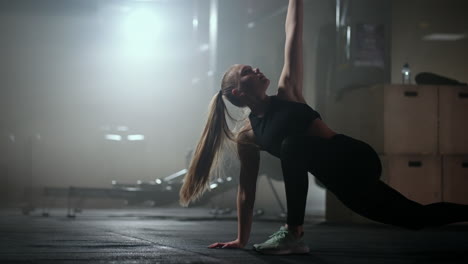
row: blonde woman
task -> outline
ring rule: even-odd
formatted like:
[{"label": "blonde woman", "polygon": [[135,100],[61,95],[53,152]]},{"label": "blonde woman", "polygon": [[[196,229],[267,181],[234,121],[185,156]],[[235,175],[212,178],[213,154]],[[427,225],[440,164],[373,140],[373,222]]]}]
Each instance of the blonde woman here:
[{"label": "blonde woman", "polygon": [[[422,205],[407,199],[399,193],[380,181],[381,165],[378,155],[368,144],[342,134],[337,134],[322,121],[320,115],[307,104],[302,95],[303,83],[302,38],[303,4],[302,0],[289,0],[285,26],[286,36],[284,66],[280,77],[276,96],[269,96],[265,94],[270,82],[259,69],[248,65],[238,64],[231,66],[222,78],[221,89],[212,99],[207,123],[196,149],[180,192],[180,203],[185,205],[198,198],[206,190],[213,161],[226,138],[235,141],[241,166],[237,199],[238,227],[238,236],[234,241],[211,244],[209,248],[242,248],[249,242],[259,165],[259,151],[266,151],[280,159],[285,186],[287,203],[287,222],[265,242],[253,245],[255,250],[267,254],[295,254],[308,253],[309,249],[303,240],[303,225],[308,186],[308,171],[315,176],[349,208],[370,219],[384,223],[412,229],[438,226],[459,221],[468,221],[468,206],[445,203]],[[235,135],[229,130],[225,117],[225,105],[223,97],[238,107],[249,107],[251,112],[244,128]]]}]

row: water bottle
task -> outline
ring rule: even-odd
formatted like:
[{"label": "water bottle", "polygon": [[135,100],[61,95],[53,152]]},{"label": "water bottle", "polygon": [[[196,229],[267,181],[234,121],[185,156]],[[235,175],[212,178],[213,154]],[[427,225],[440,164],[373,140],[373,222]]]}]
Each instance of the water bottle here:
[{"label": "water bottle", "polygon": [[402,71],[402,83],[405,84],[411,84],[411,73],[410,68],[408,63],[405,63],[402,68],[401,73]]}]

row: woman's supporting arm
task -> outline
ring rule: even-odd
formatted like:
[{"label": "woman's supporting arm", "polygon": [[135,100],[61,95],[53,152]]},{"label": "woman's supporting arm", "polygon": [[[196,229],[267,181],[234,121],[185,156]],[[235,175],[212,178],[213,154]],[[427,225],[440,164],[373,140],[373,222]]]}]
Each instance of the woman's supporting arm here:
[{"label": "woman's supporting arm", "polygon": [[254,138],[253,131],[251,130],[244,133],[240,133],[238,138],[239,142],[245,142],[243,143],[238,143],[237,148],[241,164],[240,169],[240,174],[237,198],[238,228],[238,235],[236,240],[228,242],[219,242],[209,245],[209,248],[243,248],[248,243],[250,235],[253,216],[253,209],[255,200],[256,186],[259,168],[260,156],[259,150],[256,146],[249,144],[243,144],[247,142],[254,142]]},{"label": "woman's supporting arm", "polygon": [[284,58],[284,64],[278,86],[278,94],[282,93],[286,96],[290,96],[297,100],[305,103],[302,91],[303,85],[303,43],[302,45],[303,37],[303,0],[289,0],[288,8],[285,25],[286,36]]},{"label": "woman's supporting arm", "polygon": [[[258,148],[252,145],[244,144],[238,144],[238,151],[241,164],[240,169],[240,174],[237,198],[238,228],[238,235],[235,241],[219,243],[221,242],[214,243],[209,246],[209,248],[243,248],[248,243],[250,235],[253,217],[253,211],[255,199],[257,178],[259,169],[260,155]],[[248,137],[242,136],[241,141],[245,142],[248,141],[252,142],[252,136]],[[246,135],[243,132],[242,135]]]},{"label": "woman's supporting arm", "polygon": [[238,228],[238,240],[242,246],[245,246],[248,242],[250,235],[253,215],[254,201],[255,203],[256,186],[259,168],[260,157],[259,150],[254,146],[242,144],[238,144],[238,150],[241,163],[239,183],[237,198]]}]

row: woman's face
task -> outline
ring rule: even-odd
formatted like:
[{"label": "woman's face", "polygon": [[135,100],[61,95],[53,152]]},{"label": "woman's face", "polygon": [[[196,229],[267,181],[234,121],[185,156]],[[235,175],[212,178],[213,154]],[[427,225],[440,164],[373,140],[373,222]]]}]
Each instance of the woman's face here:
[{"label": "woman's face", "polygon": [[256,97],[260,97],[264,95],[271,81],[263,75],[258,68],[253,68],[248,65],[239,65],[238,74],[239,72],[240,95],[244,94],[244,95]]}]

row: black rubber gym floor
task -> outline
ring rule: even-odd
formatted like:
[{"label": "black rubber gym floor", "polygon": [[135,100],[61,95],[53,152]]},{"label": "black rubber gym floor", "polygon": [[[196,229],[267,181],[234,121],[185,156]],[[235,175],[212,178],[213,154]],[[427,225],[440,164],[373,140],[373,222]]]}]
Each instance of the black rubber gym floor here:
[{"label": "black rubber gym floor", "polygon": [[0,263],[177,263],[241,263],[245,264],[262,263],[442,263],[468,263],[468,225],[460,224],[447,226],[442,228],[420,231],[410,231],[383,225],[343,225],[329,224],[319,221],[309,221],[305,226],[306,233],[305,238],[312,251],[309,255],[275,256],[262,255],[251,250],[253,243],[261,242],[280,227],[281,221],[265,218],[254,222],[250,242],[246,248],[241,250],[225,249],[207,249],[208,244],[234,239],[238,230],[234,215],[222,216],[215,219],[208,213],[208,209],[150,209],[148,210],[95,210],[85,211],[74,218],[66,218],[64,210],[52,211],[50,217],[42,217],[39,212],[26,215],[13,211],[2,211],[0,221]]}]

